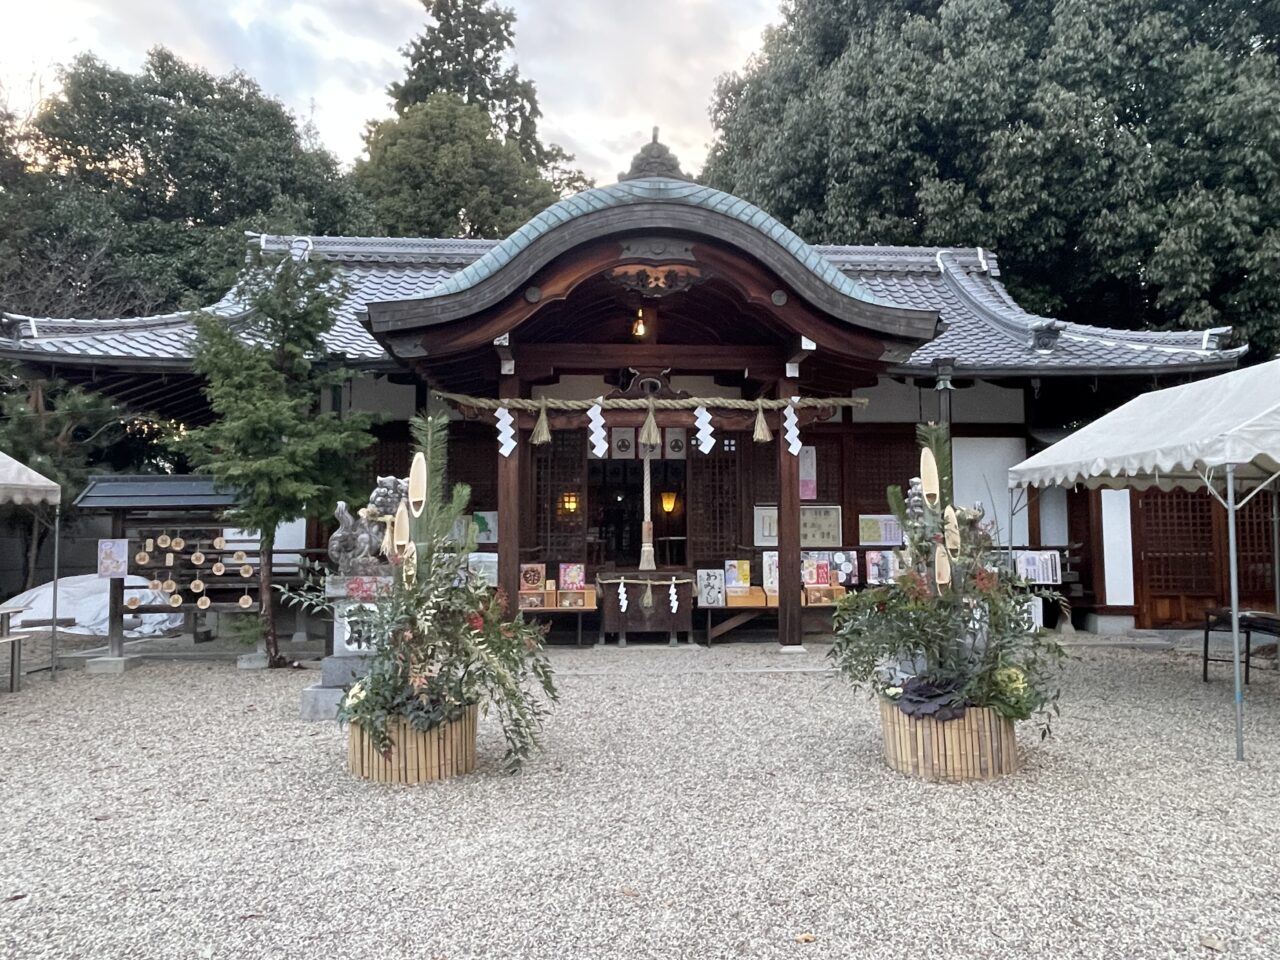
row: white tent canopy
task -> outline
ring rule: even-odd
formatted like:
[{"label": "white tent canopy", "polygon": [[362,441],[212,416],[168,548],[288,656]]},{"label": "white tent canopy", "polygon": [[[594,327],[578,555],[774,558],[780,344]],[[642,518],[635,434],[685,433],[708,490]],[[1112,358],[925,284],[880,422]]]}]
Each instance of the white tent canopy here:
[{"label": "white tent canopy", "polygon": [[1240,657],[1236,514],[1240,506],[1269,486],[1273,493],[1273,576],[1277,576],[1277,610],[1280,614],[1280,359],[1138,397],[1009,470],[1009,487],[1062,485],[1066,486],[1205,489],[1227,508],[1236,712],[1237,758],[1243,759],[1243,701]]},{"label": "white tent canopy", "polygon": [[1224,465],[1235,464],[1236,485],[1242,491],[1252,490],[1280,471],[1280,359],[1211,378],[1144,394],[1012,468],[1009,473],[1010,486],[1085,485],[1092,487],[1172,488],[1197,489],[1205,486],[1205,478],[1221,478]]},{"label": "white tent canopy", "polygon": [[4,453],[0,451],[0,503],[10,503],[22,505],[59,504],[61,499],[61,489],[59,485]]},{"label": "white tent canopy", "polygon": [[[53,574],[51,604],[50,670],[52,679],[56,672],[59,560],[61,505],[61,488],[58,484],[4,453],[0,451],[0,503],[10,503],[22,506],[52,505],[55,511],[53,530],[54,544]],[[15,659],[13,666],[15,672],[20,671],[20,663]],[[20,679],[15,675],[14,684],[20,683]]]}]

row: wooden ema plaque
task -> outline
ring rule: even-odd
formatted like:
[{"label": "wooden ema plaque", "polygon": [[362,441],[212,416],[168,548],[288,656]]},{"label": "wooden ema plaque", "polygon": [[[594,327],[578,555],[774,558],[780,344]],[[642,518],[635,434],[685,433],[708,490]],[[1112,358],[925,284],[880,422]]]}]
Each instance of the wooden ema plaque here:
[{"label": "wooden ema plaque", "polygon": [[1015,771],[1019,767],[1014,723],[988,707],[968,707],[961,718],[944,721],[906,716],[893,701],[882,698],[880,704],[886,763],[900,773],[932,781],[957,782],[993,780]]},{"label": "wooden ema plaque", "polygon": [[360,725],[354,722],[349,728],[348,765],[353,774],[373,782],[410,784],[440,780],[473,772],[476,765],[476,742],[478,722],[478,705],[468,705],[459,719],[424,732],[415,729],[402,719],[388,721],[388,732],[393,743],[389,758],[378,753]]}]

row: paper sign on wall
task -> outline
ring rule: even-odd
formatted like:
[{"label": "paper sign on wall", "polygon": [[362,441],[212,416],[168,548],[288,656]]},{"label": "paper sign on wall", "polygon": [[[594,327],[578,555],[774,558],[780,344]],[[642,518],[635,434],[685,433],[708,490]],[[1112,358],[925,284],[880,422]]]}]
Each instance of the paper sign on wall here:
[{"label": "paper sign on wall", "polygon": [[799,457],[799,495],[801,500],[817,500],[817,492],[816,448],[810,445],[801,446]]},{"label": "paper sign on wall", "polygon": [[124,578],[127,572],[129,544],[127,539],[100,539],[98,543],[97,556],[97,576],[101,578]]}]

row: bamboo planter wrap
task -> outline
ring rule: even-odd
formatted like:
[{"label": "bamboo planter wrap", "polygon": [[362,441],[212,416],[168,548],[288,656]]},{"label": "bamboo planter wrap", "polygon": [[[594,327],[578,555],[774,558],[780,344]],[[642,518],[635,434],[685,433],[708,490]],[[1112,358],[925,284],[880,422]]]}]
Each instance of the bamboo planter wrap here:
[{"label": "bamboo planter wrap", "polygon": [[410,784],[440,780],[473,772],[476,764],[476,744],[478,717],[478,705],[467,706],[459,719],[425,732],[416,730],[402,719],[388,726],[392,747],[389,759],[377,752],[359,724],[354,723],[349,726],[348,764],[352,774],[375,782]]},{"label": "bamboo planter wrap", "polygon": [[961,718],[941,722],[931,718],[913,718],[903,713],[893,701],[881,698],[880,704],[886,761],[890,767],[903,774],[933,781],[960,782],[996,779],[1017,770],[1018,762],[1014,723],[988,707],[968,707]]}]

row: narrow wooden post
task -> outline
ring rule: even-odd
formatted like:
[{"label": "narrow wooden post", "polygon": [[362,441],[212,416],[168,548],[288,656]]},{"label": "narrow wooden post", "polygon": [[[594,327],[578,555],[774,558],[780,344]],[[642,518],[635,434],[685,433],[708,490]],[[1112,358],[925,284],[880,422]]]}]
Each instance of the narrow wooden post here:
[{"label": "narrow wooden post", "polygon": [[[498,553],[499,585],[507,595],[508,612],[514,615],[518,598],[520,554],[520,466],[522,436],[517,428],[516,435],[517,445],[509,457],[498,456]],[[520,397],[521,388],[518,378],[513,375],[502,375],[499,382],[499,399],[514,399]]]},{"label": "narrow wooden post", "polygon": [[[785,646],[802,644],[800,536],[799,531],[800,498],[799,493],[799,457],[790,453],[784,436],[780,417],[775,439],[778,462],[778,569],[779,596],[778,600],[779,642]],[[781,400],[796,394],[794,381],[785,378],[778,381],[777,394]]]},{"label": "narrow wooden post", "polygon": [[[108,631],[109,653],[111,657],[119,658],[124,656],[124,635],[123,620],[125,580],[121,577],[109,579],[109,624]],[[122,510],[113,510],[111,516],[111,538],[116,539],[124,538],[124,515]]]}]

